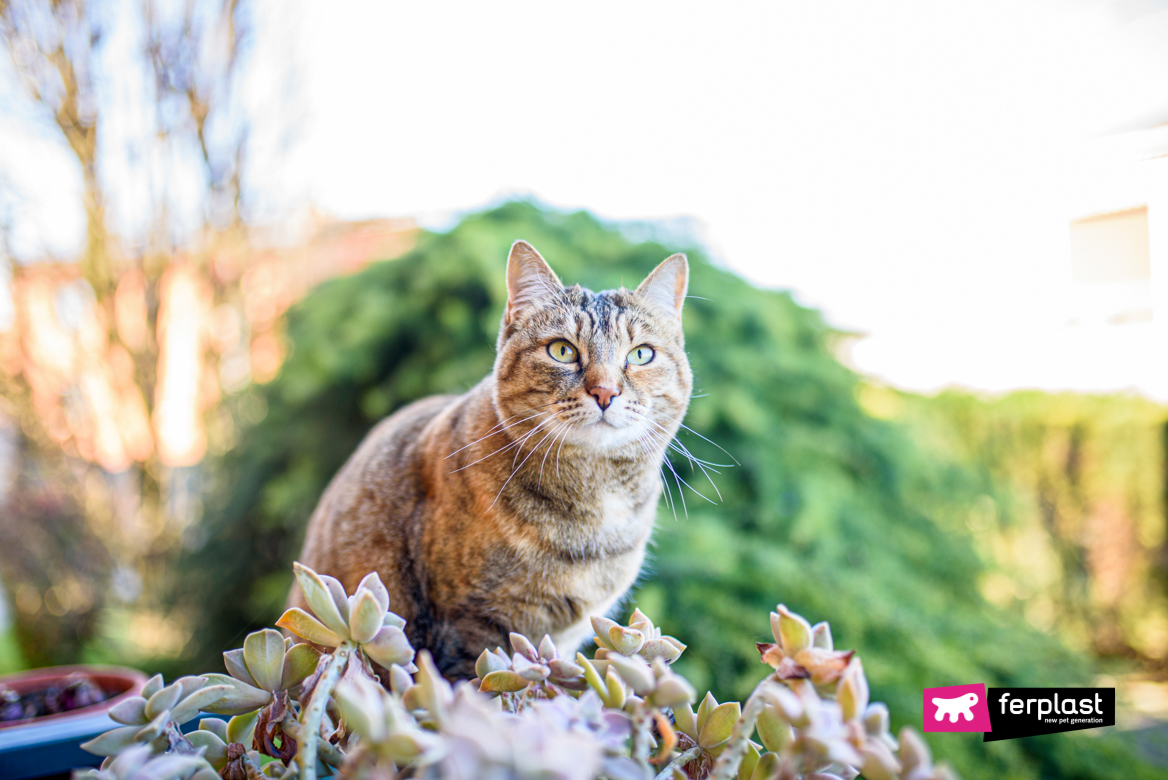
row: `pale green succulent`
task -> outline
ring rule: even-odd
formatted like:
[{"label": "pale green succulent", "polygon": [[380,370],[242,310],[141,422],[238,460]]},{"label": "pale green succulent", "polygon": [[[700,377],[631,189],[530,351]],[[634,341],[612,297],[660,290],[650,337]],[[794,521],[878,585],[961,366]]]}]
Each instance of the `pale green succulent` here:
[{"label": "pale green succulent", "polygon": [[756,643],[763,661],[775,668],[775,677],[781,680],[809,679],[814,685],[822,687],[831,685],[840,679],[855,651],[838,651],[834,649],[832,635],[827,623],[822,622],[813,626],[801,616],[790,611],[785,605],[779,604],[771,616],[771,626],[775,643]]},{"label": "pale green succulent", "polygon": [[160,753],[167,749],[179,726],[197,716],[200,711],[218,701],[231,690],[229,686],[209,683],[212,676],[183,677],[166,686],[161,675],[157,675],[147,682],[139,696],[130,697],[109,710],[110,718],[123,725],[80,745],[88,752],[101,756],[114,756],[138,742],[148,745],[153,752]]},{"label": "pale green succulent", "polygon": [[443,755],[443,741],[439,735],[421,728],[399,700],[385,691],[383,687],[368,677],[355,675],[346,678],[336,687],[335,696],[338,708],[347,726],[358,735],[363,750],[397,766],[413,763],[422,766],[432,763]]},{"label": "pale green succulent", "polygon": [[600,672],[601,664],[578,654],[577,663],[583,667],[586,681],[608,707],[615,709],[628,709],[640,701],[656,708],[665,708],[686,705],[694,700],[696,693],[689,683],[671,670],[663,657],[655,657],[651,664],[639,655],[625,656],[611,652],[604,661],[604,677]]},{"label": "pale green succulent", "polygon": [[313,644],[336,648],[345,642],[355,643],[372,660],[386,668],[396,664],[412,670],[414,651],[403,631],[406,621],[389,610],[390,602],[388,591],[375,572],[362,579],[353,595],[347,596],[341,583],[334,578],[320,574],[297,562],[294,566],[295,576],[312,614],[298,608],[288,609],[276,624]]},{"label": "pale green succulent", "polygon": [[[668,664],[673,664],[687,647],[675,638],[662,635],[660,628],[655,627],[651,620],[638,609],[634,609],[627,627],[605,617],[594,617],[590,619],[595,635],[594,639],[597,645],[594,661],[604,661],[614,654],[627,657],[639,656],[648,662],[660,657]],[[602,664],[597,667],[603,673],[604,669]]]},{"label": "pale green succulent", "polygon": [[557,648],[549,635],[545,635],[538,649],[522,634],[510,633],[510,640],[514,654],[509,660],[500,647],[497,651],[484,650],[476,662],[476,673],[480,681],[479,690],[485,693],[521,692],[529,686],[542,686],[549,683],[567,690],[582,691],[587,688],[583,668],[577,663],[560,657]]},{"label": "pale green succulent", "polygon": [[164,755],[155,755],[148,744],[132,746],[104,764],[100,769],[79,770],[74,773],[73,780],[218,780],[219,774],[210,767],[200,751],[189,753],[172,753]]},{"label": "pale green succulent", "polygon": [[206,711],[221,715],[238,716],[253,712],[271,703],[275,693],[284,690],[293,690],[314,672],[321,656],[320,652],[308,644],[296,644],[273,629],[264,629],[246,636],[243,648],[223,652],[224,662],[229,674],[213,673],[204,676],[227,689],[225,695],[215,702],[205,707]]}]

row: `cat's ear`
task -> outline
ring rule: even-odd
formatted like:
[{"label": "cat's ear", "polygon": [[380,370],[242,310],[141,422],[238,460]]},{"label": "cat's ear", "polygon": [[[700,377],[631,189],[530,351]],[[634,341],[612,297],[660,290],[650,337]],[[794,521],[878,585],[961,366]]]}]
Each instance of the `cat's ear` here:
[{"label": "cat's ear", "polygon": [[674,317],[680,323],[682,309],[688,285],[688,263],[685,255],[680,253],[671,256],[665,260],[647,276],[637,288],[635,294],[649,301]]},{"label": "cat's ear", "polygon": [[525,241],[519,240],[512,245],[508,259],[507,274],[508,301],[504,318],[504,324],[510,324],[519,310],[540,298],[550,295],[555,295],[563,289],[559,279],[535,248]]}]

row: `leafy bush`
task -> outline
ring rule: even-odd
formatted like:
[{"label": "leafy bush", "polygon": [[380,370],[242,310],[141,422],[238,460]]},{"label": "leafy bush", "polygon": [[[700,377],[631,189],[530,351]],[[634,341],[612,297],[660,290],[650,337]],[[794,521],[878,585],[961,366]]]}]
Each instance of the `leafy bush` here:
[{"label": "leafy bush", "polygon": [[[696,395],[686,421],[693,430],[724,448],[741,464],[714,477],[723,500],[697,479],[689,480],[715,503],[672,485],[673,507],[662,505],[654,559],[635,598],[648,612],[662,617],[661,627],[690,641],[677,672],[721,698],[745,698],[756,683],[754,642],[766,638],[758,620],[778,595],[797,612],[827,616],[846,645],[865,647],[866,668],[901,725],[921,722],[921,688],[974,682],[1010,686],[1090,684],[1093,671],[1085,658],[981,598],[978,585],[985,570],[968,522],[982,495],[999,497],[1004,488],[991,477],[916,446],[905,427],[868,415],[855,398],[861,383],[831,352],[834,334],[816,312],[798,306],[787,293],[756,289],[691,247],[691,295],[684,316]],[[324,486],[372,425],[397,407],[430,393],[465,391],[489,371],[505,292],[503,264],[511,241],[521,237],[534,243],[566,282],[601,289],[640,279],[664,257],[682,247],[636,242],[585,213],[553,214],[521,202],[466,218],[449,233],[429,235],[407,256],[325,284],[289,314],[287,326],[290,357],[276,381],[237,400],[239,419],[259,421],[242,429],[239,446],[221,463],[206,517],[207,544],[183,568],[182,592],[198,600],[189,607],[202,618],[192,653],[204,664],[248,630],[268,625],[281,609],[290,581],[285,568],[299,548],[303,528]],[[947,735],[943,752],[966,778],[1140,777],[1140,765],[1117,763],[1117,742],[1072,735],[983,744],[977,735]],[[687,447],[713,461],[725,456],[698,436],[682,435]]]}]

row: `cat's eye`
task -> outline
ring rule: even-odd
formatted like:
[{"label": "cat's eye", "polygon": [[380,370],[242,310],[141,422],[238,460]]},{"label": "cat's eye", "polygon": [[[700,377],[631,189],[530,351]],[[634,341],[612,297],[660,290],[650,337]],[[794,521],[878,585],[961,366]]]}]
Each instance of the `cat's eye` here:
[{"label": "cat's eye", "polygon": [[632,349],[627,357],[628,363],[632,365],[643,365],[648,363],[653,359],[655,352],[653,348],[647,345],[641,345]]},{"label": "cat's eye", "polygon": [[572,363],[578,361],[578,354],[576,348],[566,340],[561,339],[551,342],[547,347],[548,354],[556,361],[562,363]]}]

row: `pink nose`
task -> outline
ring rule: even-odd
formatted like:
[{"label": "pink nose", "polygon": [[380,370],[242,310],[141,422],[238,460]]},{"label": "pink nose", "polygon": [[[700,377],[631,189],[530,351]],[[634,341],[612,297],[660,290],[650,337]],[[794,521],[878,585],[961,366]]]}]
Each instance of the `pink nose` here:
[{"label": "pink nose", "polygon": [[613,399],[620,394],[619,390],[601,386],[596,386],[589,389],[589,394],[593,396],[602,410],[606,410],[611,404]]}]

